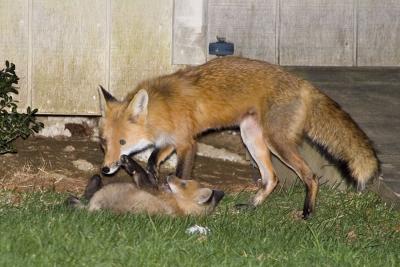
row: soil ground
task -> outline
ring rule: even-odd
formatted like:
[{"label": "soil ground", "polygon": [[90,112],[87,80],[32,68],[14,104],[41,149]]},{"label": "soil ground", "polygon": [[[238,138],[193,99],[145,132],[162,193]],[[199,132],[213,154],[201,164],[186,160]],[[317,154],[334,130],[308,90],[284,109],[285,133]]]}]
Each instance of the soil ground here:
[{"label": "soil ground", "polygon": [[[88,179],[94,174],[99,173],[103,158],[103,154],[98,143],[87,138],[81,137],[61,138],[30,138],[26,140],[20,140],[15,144],[19,153],[2,155],[0,159],[1,164],[0,179],[0,187],[18,191],[25,191],[51,189],[61,192],[81,193],[86,185]],[[205,184],[217,188],[228,191],[256,190],[253,180],[258,176],[258,171],[252,167],[250,163],[246,165],[203,157],[197,155],[193,172],[193,176]],[[130,176],[121,169],[116,175],[104,178],[105,183],[131,180]],[[239,136],[227,137],[226,133],[223,138],[225,143],[237,143]],[[174,171],[163,168],[161,171],[163,176]],[[244,148],[238,147],[237,150],[244,154]],[[228,141],[231,137],[235,141]]]}]

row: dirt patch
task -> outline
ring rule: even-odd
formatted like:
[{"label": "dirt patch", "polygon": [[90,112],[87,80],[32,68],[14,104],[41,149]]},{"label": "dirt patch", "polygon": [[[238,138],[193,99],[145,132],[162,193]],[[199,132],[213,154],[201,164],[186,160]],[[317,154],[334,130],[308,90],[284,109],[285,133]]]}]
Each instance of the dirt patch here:
[{"label": "dirt patch", "polygon": [[47,191],[63,192],[67,192],[73,194],[81,194],[87,183],[86,179],[71,177],[61,174],[44,170],[34,171],[32,169],[28,170],[24,168],[20,171],[16,171],[13,175],[9,175],[4,177],[0,180],[0,189],[4,190],[8,190],[19,193],[22,192]]},{"label": "dirt patch", "polygon": [[89,162],[83,159],[80,159],[72,161],[73,164],[76,169],[86,172],[91,172],[95,171],[95,168],[92,163]]},{"label": "dirt patch", "polygon": [[35,169],[30,165],[25,165],[22,169],[17,171],[11,175],[4,177],[0,180],[0,188],[17,192],[36,191],[51,190],[61,192],[80,193],[86,184],[86,180],[81,179],[77,179],[73,177],[69,177],[65,175],[59,173],[46,171],[44,167]]},{"label": "dirt patch", "polygon": [[[2,155],[0,157],[0,189],[5,189],[17,191],[53,190],[59,192],[68,192],[76,194],[83,192],[88,179],[94,174],[99,173],[103,158],[103,154],[98,144],[88,138],[72,138],[67,139],[43,138],[32,138],[16,142],[18,153]],[[232,162],[213,159],[197,156],[193,172],[194,177],[209,186],[230,192],[237,192],[245,190],[257,190],[253,180],[258,178],[258,171],[251,166]],[[116,175],[104,178],[104,183],[128,181],[132,179],[123,171],[119,171]],[[162,175],[170,174],[174,170],[163,167],[161,171]]]}]

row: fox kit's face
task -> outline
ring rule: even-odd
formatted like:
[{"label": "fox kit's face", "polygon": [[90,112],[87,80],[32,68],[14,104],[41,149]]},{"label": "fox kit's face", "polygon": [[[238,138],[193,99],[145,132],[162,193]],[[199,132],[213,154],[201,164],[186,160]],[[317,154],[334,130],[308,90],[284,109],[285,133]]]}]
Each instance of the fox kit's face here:
[{"label": "fox kit's face", "polygon": [[167,176],[167,182],[169,187],[177,200],[178,204],[181,208],[189,214],[196,215],[205,215],[211,213],[218,204],[221,199],[224,197],[224,192],[204,187],[198,182],[194,180],[186,180],[180,179],[175,176]]},{"label": "fox kit's face", "polygon": [[117,171],[119,167],[119,160],[122,155],[126,155],[143,150],[152,144],[151,140],[149,140],[146,128],[146,121],[148,96],[146,91],[142,90],[139,91],[131,102],[132,103],[127,103],[118,101],[101,87],[106,102],[105,113],[102,118],[100,124],[100,131],[101,145],[105,154],[103,166],[102,170],[103,174],[111,174]]}]

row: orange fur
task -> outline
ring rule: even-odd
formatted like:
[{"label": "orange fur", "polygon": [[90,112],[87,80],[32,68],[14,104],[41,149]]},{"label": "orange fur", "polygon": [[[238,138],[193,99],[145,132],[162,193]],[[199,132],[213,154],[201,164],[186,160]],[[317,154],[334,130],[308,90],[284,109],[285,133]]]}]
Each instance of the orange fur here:
[{"label": "orange fur", "polygon": [[[134,152],[146,146],[153,145],[161,149],[174,147],[178,155],[178,174],[182,177],[189,178],[195,149],[195,137],[208,129],[222,128],[230,126],[240,126],[242,137],[261,171],[263,188],[254,200],[254,204],[260,204],[275,186],[277,181],[270,160],[269,150],[276,155],[299,175],[306,185],[307,193],[304,209],[305,216],[313,211],[318,187],[318,183],[310,168],[297,151],[297,144],[306,136],[323,147],[336,158],[346,162],[354,179],[363,187],[367,181],[376,176],[379,171],[379,164],[370,141],[365,134],[350,117],[333,101],[309,83],[283,70],[278,66],[261,61],[235,57],[226,57],[213,60],[201,66],[187,68],[172,74],[148,80],[141,83],[120,102],[108,101],[106,112],[101,128],[106,148],[104,166],[116,165],[122,152]],[[126,140],[126,145],[119,145],[120,138]]]}]

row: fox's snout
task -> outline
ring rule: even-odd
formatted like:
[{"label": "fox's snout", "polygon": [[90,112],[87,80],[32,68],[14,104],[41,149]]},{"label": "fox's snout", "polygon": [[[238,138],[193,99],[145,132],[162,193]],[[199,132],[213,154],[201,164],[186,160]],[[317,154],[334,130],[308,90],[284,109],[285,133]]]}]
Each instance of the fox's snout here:
[{"label": "fox's snout", "polygon": [[106,166],[104,166],[101,170],[103,174],[108,174],[110,172],[110,168]]},{"label": "fox's snout", "polygon": [[103,168],[102,166],[101,171],[103,175],[110,175],[114,173],[118,170],[120,166],[120,162],[118,162],[120,161],[116,162],[110,165],[111,166],[103,165]]}]

